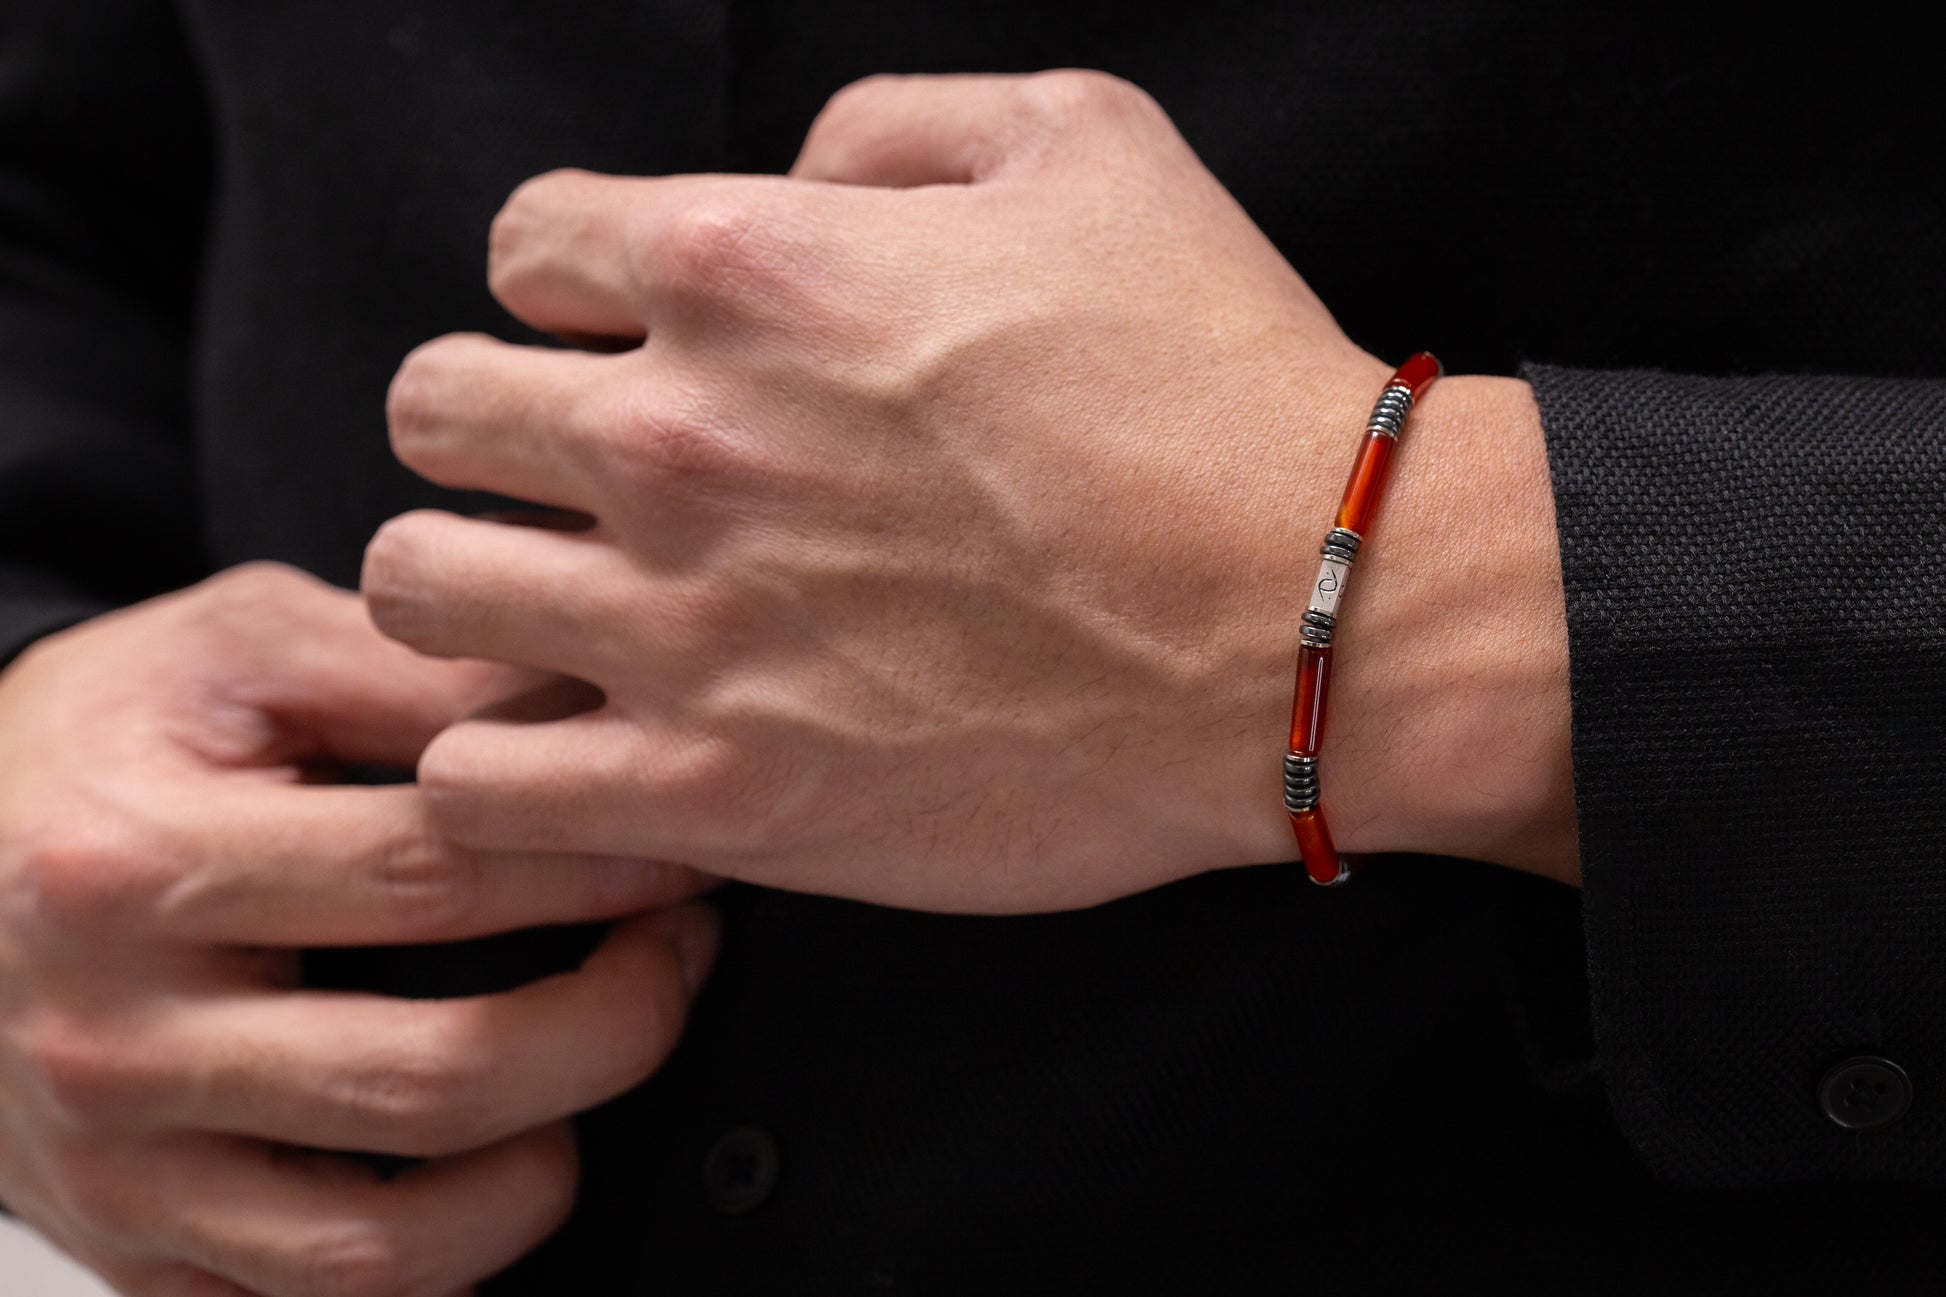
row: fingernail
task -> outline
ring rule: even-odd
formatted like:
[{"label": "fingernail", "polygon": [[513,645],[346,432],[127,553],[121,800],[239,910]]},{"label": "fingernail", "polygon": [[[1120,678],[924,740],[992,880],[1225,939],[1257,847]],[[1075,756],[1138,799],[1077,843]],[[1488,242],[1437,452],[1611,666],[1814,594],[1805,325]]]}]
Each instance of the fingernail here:
[{"label": "fingernail", "polygon": [[683,906],[671,912],[672,937],[685,985],[692,997],[700,989],[711,971],[720,946],[721,917],[712,906],[693,904]]}]

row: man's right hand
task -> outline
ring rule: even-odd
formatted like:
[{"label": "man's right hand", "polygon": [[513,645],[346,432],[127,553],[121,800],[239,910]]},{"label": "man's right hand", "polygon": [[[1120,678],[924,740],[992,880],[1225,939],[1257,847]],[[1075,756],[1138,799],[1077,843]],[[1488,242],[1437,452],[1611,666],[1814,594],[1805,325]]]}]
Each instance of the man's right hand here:
[{"label": "man's right hand", "polygon": [[[415,786],[357,787],[325,782],[329,762],[410,766],[438,730],[525,683],[501,667],[425,659],[377,635],[357,598],[280,567],[251,566],[45,639],[0,674],[0,1201],[125,1292],[143,1297],[446,1297],[507,1266],[560,1225],[573,1201],[577,1160],[567,1117],[638,1084],[667,1056],[716,949],[711,912],[686,903],[707,881],[671,864],[568,856],[487,857],[449,847],[430,830]],[[534,926],[628,916],[581,968],[504,994],[432,1002],[303,989],[297,982],[300,948],[441,942]],[[425,1158],[389,1180],[336,1150]]]}]

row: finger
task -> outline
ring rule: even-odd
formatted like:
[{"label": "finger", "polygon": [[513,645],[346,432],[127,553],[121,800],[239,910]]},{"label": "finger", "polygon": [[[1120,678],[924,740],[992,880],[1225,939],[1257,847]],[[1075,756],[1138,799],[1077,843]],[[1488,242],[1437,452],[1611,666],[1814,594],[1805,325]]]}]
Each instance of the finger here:
[{"label": "finger", "polygon": [[373,621],[387,635],[425,654],[505,662],[600,682],[620,650],[608,647],[611,638],[642,614],[624,601],[641,584],[625,557],[593,534],[511,526],[421,509],[395,518],[383,525],[367,548],[360,585]]},{"label": "finger", "polygon": [[433,817],[443,833],[480,850],[535,850],[540,843],[558,844],[552,849],[609,853],[618,843],[657,844],[644,854],[684,860],[712,846],[701,826],[718,809],[721,799],[708,747],[670,743],[660,748],[627,719],[605,709],[550,723],[514,724],[478,717],[447,730],[422,757],[420,776]]},{"label": "finger", "polygon": [[495,296],[510,312],[530,325],[556,334],[593,335],[625,328],[658,338],[710,321],[731,320],[743,331],[761,325],[801,328],[807,308],[851,285],[886,257],[883,248],[851,245],[843,236],[883,219],[870,209],[874,199],[854,187],[813,184],[772,176],[617,177],[569,170],[536,177],[517,189],[495,221],[489,279]]},{"label": "finger", "polygon": [[261,713],[274,729],[265,752],[253,732],[250,751],[237,757],[276,763],[309,756],[410,768],[431,737],[465,714],[534,683],[530,674],[487,663],[436,661],[378,633],[360,597],[282,565],[252,564],[220,576],[197,606],[208,632],[248,655],[245,687],[220,701]]},{"label": "finger", "polygon": [[488,282],[493,296],[514,316],[535,329],[554,334],[641,339],[647,336],[650,320],[647,294],[638,278],[630,236],[632,215],[646,186],[674,190],[693,177],[658,180],[603,175],[576,169],[560,169],[532,178],[515,189],[494,219],[489,238]]},{"label": "finger", "polygon": [[662,1063],[680,1035],[691,997],[707,973],[718,939],[714,911],[693,903],[619,923],[580,968],[497,995],[422,1001],[336,992],[280,992],[198,1002],[158,1014],[129,1046],[130,1058],[202,1060],[193,1076],[134,1077],[100,1097],[113,1099],[120,1119],[137,1127],[217,1131],[314,1148],[425,1157],[471,1150],[607,1101],[646,1079]]},{"label": "finger", "polygon": [[584,449],[612,438],[612,428],[623,420],[607,394],[614,390],[617,360],[607,356],[509,344],[478,334],[453,334],[427,342],[408,355],[392,381],[386,400],[392,450],[404,466],[438,484],[457,489],[485,491],[585,514],[599,513],[601,468]]},{"label": "finger", "polygon": [[167,1253],[267,1297],[337,1297],[352,1293],[432,1294],[462,1290],[508,1267],[560,1227],[574,1204],[578,1163],[572,1132],[563,1122],[515,1136],[479,1151],[414,1167],[388,1180],[348,1160],[228,1141],[202,1142],[199,1154],[159,1158],[157,1242]]},{"label": "finger", "polygon": [[815,815],[816,781],[791,768],[787,748],[757,752],[719,738],[694,738],[644,725],[636,718],[606,707],[556,722],[520,725],[479,717],[455,726],[430,745],[418,771],[430,814],[444,835],[478,849],[496,851],[566,850],[680,860],[724,878],[745,877],[751,861],[772,854]]},{"label": "finger", "polygon": [[876,75],[854,83],[836,93],[814,121],[790,174],[795,178],[884,187],[979,183],[996,175],[1052,136],[1062,120],[1063,78],[1098,78],[1100,82],[1125,85],[1101,74],[1059,73],[1039,77],[1000,75]]},{"label": "finger", "polygon": [[453,844],[435,831],[417,787],[257,786],[211,793],[202,813],[221,828],[191,857],[160,862],[153,871],[148,932],[188,943],[300,948],[440,943],[547,925],[605,920],[675,903],[705,890],[713,881],[667,861],[545,853],[484,853]]}]

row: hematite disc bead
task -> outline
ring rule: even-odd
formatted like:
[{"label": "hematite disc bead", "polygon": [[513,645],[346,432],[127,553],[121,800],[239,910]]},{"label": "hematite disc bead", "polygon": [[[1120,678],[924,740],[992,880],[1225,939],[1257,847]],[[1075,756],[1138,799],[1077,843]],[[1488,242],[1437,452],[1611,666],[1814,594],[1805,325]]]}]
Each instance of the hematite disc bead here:
[{"label": "hematite disc bead", "polygon": [[1321,556],[1333,559],[1349,564],[1354,560],[1362,540],[1358,533],[1344,528],[1333,528],[1328,534],[1321,548]]},{"label": "hematite disc bead", "polygon": [[1413,395],[1411,389],[1400,385],[1389,385],[1384,390],[1375,405],[1366,432],[1378,432],[1396,438],[1413,405]]},{"label": "hematite disc bead", "polygon": [[1284,763],[1284,802],[1288,812],[1295,814],[1311,810],[1319,803],[1319,784],[1316,757],[1308,757],[1292,752],[1286,755]]}]

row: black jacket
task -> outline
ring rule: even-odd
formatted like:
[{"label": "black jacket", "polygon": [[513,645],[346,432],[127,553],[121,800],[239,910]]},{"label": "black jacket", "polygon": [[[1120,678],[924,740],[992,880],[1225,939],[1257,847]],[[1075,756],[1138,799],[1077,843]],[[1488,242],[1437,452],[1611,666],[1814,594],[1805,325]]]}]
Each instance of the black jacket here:
[{"label": "black jacket", "polygon": [[[365,540],[388,515],[445,497],[390,461],[381,407],[389,373],[417,341],[461,327],[526,338],[484,291],[486,223],[518,180],[561,164],[632,173],[783,168],[826,95],[869,71],[1101,66],[1145,85],[1362,346],[1390,359],[1430,346],[1457,372],[1524,372],[1537,386],[1550,449],[1568,599],[1584,893],[1447,859],[1389,859],[1332,894],[1283,865],[1206,877],[1082,914],[1003,920],[930,917],[740,888],[727,896],[728,944],[687,1039],[663,1076],[584,1122],[590,1169],[577,1221],[500,1287],[506,1293],[1250,1291],[1325,1282],[1345,1291],[1936,1290],[1946,1157],[1946,624],[1945,220],[1937,145],[1946,111],[1903,36],[1852,10],[1813,28],[1496,4],[720,1],[15,0],[0,26],[0,634],[8,645],[249,558],[278,558],[351,585]],[[315,977],[426,994],[510,980],[574,957],[588,934],[564,931],[440,951],[318,956]],[[1861,1054],[1898,1062],[1913,1092],[1900,1120],[1862,1133],[1833,1123],[1818,1090],[1829,1068]]]}]

